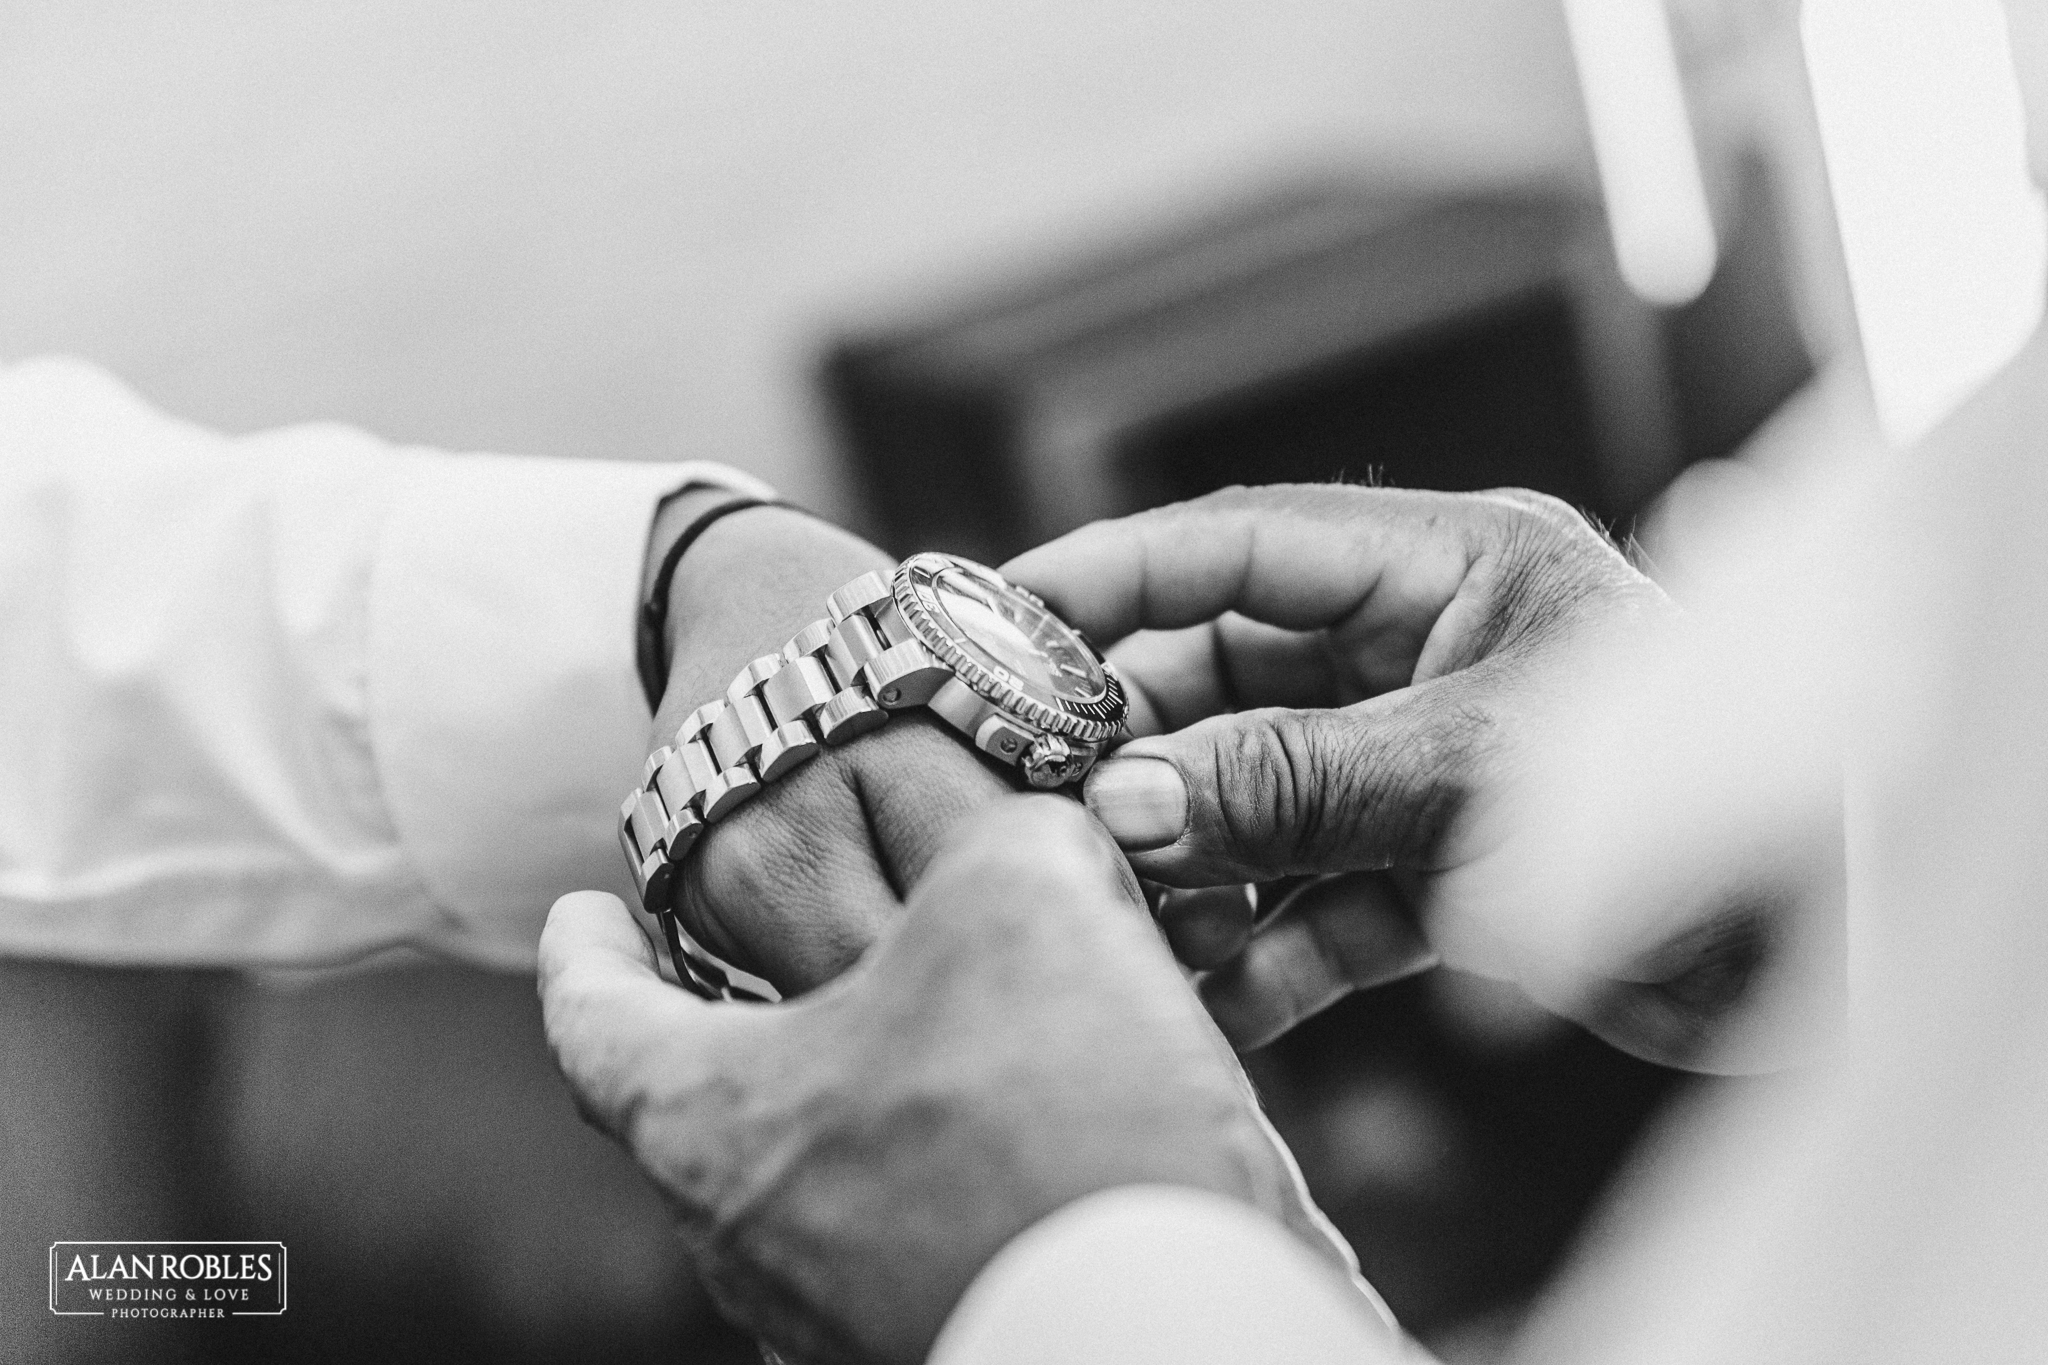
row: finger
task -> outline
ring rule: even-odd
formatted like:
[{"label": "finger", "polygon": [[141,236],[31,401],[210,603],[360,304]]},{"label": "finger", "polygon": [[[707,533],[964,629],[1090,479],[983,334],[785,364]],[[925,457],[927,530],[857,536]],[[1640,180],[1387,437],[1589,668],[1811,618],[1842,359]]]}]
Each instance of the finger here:
[{"label": "finger", "polygon": [[980,1001],[976,1008],[1002,1011],[1001,1000],[1030,1000],[1025,1012],[1045,1009],[1045,1001],[1088,995],[1110,979],[1127,998],[1148,971],[1183,995],[1182,980],[1145,909],[1144,895],[1124,856],[1078,803],[1058,796],[1012,794],[960,821],[911,896],[904,921],[884,942],[875,957],[876,971],[894,979],[921,981],[920,994],[937,989],[967,990]]},{"label": "finger", "polygon": [[1447,832],[1477,786],[1500,741],[1494,714],[1507,681],[1490,665],[1336,710],[1263,709],[1213,717],[1181,730],[1133,741],[1096,766],[1084,784],[1084,799],[1146,878],[1176,886],[1210,886],[1304,874],[1432,865]]},{"label": "finger", "polygon": [[595,891],[569,892],[555,901],[544,924],[537,948],[539,990],[544,1002],[560,993],[564,974],[576,973],[572,986],[633,981],[638,976],[656,972],[653,950],[635,923],[633,915],[616,895]]},{"label": "finger", "polygon": [[1340,705],[1363,699],[1369,693],[1362,680],[1342,661],[1326,633],[1293,631],[1258,623],[1233,612],[1201,626],[1174,631],[1138,631],[1107,651],[1122,677],[1131,706],[1129,729],[1139,736],[1180,728],[1215,714],[1254,707],[1277,706],[1300,708]]},{"label": "finger", "polygon": [[607,893],[586,891],[568,894],[554,903],[540,939],[538,985],[547,1036],[562,1072],[587,1119],[614,1136],[629,1140],[635,1117],[655,1076],[731,1023],[708,1004],[660,979],[651,949],[622,901]]},{"label": "finger", "polygon": [[1401,896],[1384,877],[1349,876],[1325,880],[1302,890],[1255,931],[1240,956],[1203,979],[1199,992],[1223,1031],[1241,1051],[1263,1046],[1352,992],[1411,976],[1436,964],[1434,954],[1416,928]]},{"label": "finger", "polygon": [[1375,664],[1374,690],[1406,683],[1425,643],[1481,558],[1502,548],[1513,504],[1484,497],[1330,485],[1296,485],[1222,491],[1190,502],[1093,524],[1012,560],[1004,572],[1048,598],[1068,620],[1100,640],[1119,640],[1138,628],[1171,629],[1200,624],[1232,611],[1287,630],[1336,630]]},{"label": "finger", "polygon": [[1079,803],[1058,795],[1011,792],[958,819],[911,897],[912,904],[943,903],[951,907],[1015,903],[1063,917],[1093,914],[1093,908],[1111,903],[1136,912],[1142,925],[1146,906],[1145,895],[1127,861],[1106,832]]},{"label": "finger", "polygon": [[1252,934],[1255,907],[1246,885],[1238,884],[1228,886],[1164,890],[1153,912],[1177,959],[1194,970],[1208,970],[1228,962],[1242,951]]},{"label": "finger", "polygon": [[[1834,991],[1814,989],[1815,977],[1789,960],[1796,951],[1790,920],[1797,892],[1772,887],[1757,893],[1740,894],[1649,948],[1590,970],[1585,956],[1539,958],[1525,953],[1519,975],[1532,997],[1554,1013],[1573,1019],[1621,1051],[1668,1067],[1735,1074],[1780,1068],[1799,1049],[1786,1041],[1829,1032],[1814,1025],[1840,999]],[[1773,975],[1799,983],[1791,998],[1767,988]]]}]

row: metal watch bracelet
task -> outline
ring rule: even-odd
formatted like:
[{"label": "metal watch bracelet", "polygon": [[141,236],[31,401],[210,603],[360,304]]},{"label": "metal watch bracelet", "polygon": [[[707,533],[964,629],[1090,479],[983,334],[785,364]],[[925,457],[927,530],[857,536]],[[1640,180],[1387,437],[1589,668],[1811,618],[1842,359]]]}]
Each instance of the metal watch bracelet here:
[{"label": "metal watch bracelet", "polygon": [[827,616],[804,627],[777,652],[755,659],[739,672],[722,697],[691,712],[668,743],[649,756],[640,785],[621,805],[620,841],[644,907],[660,921],[681,983],[706,999],[775,1002],[782,997],[771,983],[721,960],[688,933],[676,905],[682,861],[703,833],[762,789],[816,756],[823,744],[837,745],[882,726],[892,710],[923,704],[950,675],[905,623],[894,600],[889,573],[874,571],[854,579],[827,598]]}]

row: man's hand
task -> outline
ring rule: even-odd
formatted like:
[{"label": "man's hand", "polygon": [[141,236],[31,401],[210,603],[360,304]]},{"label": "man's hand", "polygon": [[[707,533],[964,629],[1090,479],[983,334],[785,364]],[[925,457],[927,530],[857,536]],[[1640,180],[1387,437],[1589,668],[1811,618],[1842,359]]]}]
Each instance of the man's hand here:
[{"label": "man's hand", "polygon": [[[1176,888],[1205,888],[1315,874],[1355,874],[1303,887],[1255,926],[1249,901],[1234,888],[1167,896],[1160,917],[1182,958],[1211,972],[1201,989],[1226,1031],[1244,1047],[1265,1042],[1350,991],[1428,965],[1434,948],[1453,965],[1521,977],[1517,961],[1494,950],[1514,937],[1513,877],[1481,866],[1506,842],[1497,801],[1588,635],[1628,629],[1670,611],[1664,597],[1575,512],[1556,500],[1520,491],[1460,495],[1330,486],[1241,489],[1083,529],[1015,560],[1004,571],[1102,641],[1130,684],[1136,739],[1091,774],[1086,799],[1146,877]],[[1560,989],[1547,961],[1542,995],[1625,1049],[1670,1062],[1687,1061],[1754,965],[1758,937],[1733,920],[1680,926],[1627,963],[1579,964],[1598,979]]]},{"label": "man's hand", "polygon": [[1352,1269],[1348,1254],[1308,1202],[1291,1161],[1259,1114],[1245,1078],[1156,935],[1123,858],[1076,804],[1049,796],[1011,796],[961,823],[871,953],[831,985],[779,1006],[709,1005],[662,981],[626,910],[611,896],[579,892],[556,903],[540,944],[541,990],[549,1039],[586,1115],[625,1144],[671,1198],[701,1275],[724,1311],[796,1361],[921,1361],[967,1283],[1010,1238],[1067,1203],[1098,1190],[1135,1183],[1184,1184],[1244,1200],[1279,1218],[1331,1259],[1334,1274]]},{"label": "man's hand", "polygon": [[[785,994],[810,989],[843,971],[891,920],[953,822],[1010,789],[980,756],[921,713],[907,713],[843,748],[829,748],[708,831],[687,859],[679,904],[692,933],[719,955],[776,983]],[[882,551],[817,519],[786,509],[758,507],[716,521],[684,555],[671,586],[668,624],[671,670],[649,749],[666,743],[690,710],[720,696],[739,670],[824,614],[827,595],[864,572],[894,567]]]}]

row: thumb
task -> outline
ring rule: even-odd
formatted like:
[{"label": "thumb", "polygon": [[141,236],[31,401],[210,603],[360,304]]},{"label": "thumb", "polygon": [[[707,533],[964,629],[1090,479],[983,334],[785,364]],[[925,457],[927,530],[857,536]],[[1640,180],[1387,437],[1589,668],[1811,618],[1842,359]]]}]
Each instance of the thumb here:
[{"label": "thumb", "polygon": [[1095,768],[1083,789],[1087,805],[1120,844],[1141,876],[1170,885],[1201,886],[1295,875],[1427,866],[1471,787],[1495,728],[1460,674],[1342,708],[1306,710],[1260,709],[1213,717],[1179,731],[1134,741]]},{"label": "thumb", "polygon": [[606,892],[584,891],[562,896],[552,907],[538,946],[538,984],[548,1042],[585,1119],[632,1147],[638,1118],[651,1091],[659,1086],[673,1091],[685,1085],[695,1071],[711,1068],[730,1039],[758,1028],[766,1012],[746,1005],[712,1005],[660,978],[652,949],[622,901]]}]

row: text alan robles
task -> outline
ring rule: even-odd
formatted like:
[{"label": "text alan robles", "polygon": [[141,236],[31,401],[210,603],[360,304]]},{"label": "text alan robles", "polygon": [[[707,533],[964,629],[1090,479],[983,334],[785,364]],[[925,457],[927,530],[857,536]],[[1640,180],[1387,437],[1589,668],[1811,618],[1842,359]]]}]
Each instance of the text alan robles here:
[{"label": "text alan robles", "polygon": [[221,1318],[237,1316],[273,1316],[286,1311],[286,1248],[277,1242],[57,1242],[50,1247],[50,1310],[59,1316],[101,1316],[111,1318]]}]

